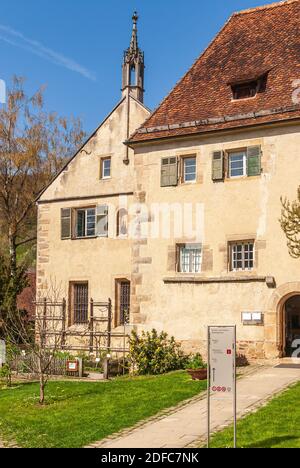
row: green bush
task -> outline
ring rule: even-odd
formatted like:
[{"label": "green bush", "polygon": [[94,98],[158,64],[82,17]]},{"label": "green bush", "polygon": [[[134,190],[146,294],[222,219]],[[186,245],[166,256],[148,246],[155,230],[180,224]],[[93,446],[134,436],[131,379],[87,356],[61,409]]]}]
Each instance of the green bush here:
[{"label": "green bush", "polygon": [[135,331],[133,331],[130,340],[130,351],[129,358],[133,371],[139,375],[157,375],[176,370],[184,369],[189,358],[183,352],[180,345],[175,341],[174,337],[169,338],[166,332],[159,333],[155,330],[151,332],[143,332],[139,337]]},{"label": "green bush", "polygon": [[11,382],[12,374],[10,366],[7,364],[5,364],[0,367],[0,380],[5,379],[6,383],[7,386],[11,386]]},{"label": "green bush", "polygon": [[202,357],[200,353],[198,353],[193,356],[191,356],[186,364],[186,369],[190,369],[193,370],[198,369],[207,368],[207,364],[205,364]]}]

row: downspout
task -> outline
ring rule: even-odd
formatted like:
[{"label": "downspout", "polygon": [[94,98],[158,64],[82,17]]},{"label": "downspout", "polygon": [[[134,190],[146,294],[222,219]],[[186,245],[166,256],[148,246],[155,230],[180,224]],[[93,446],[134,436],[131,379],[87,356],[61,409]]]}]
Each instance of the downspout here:
[{"label": "downspout", "polygon": [[[128,86],[127,91],[127,127],[126,136],[127,136],[126,140],[128,140],[130,136],[130,89]],[[126,153],[123,162],[125,165],[129,165],[130,162],[129,157],[129,148],[127,144],[126,147]]]}]

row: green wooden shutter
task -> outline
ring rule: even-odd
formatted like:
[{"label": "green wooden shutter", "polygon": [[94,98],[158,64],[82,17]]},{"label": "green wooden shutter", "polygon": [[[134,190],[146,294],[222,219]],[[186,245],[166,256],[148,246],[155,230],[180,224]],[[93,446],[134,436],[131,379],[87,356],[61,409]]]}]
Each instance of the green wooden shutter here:
[{"label": "green wooden shutter", "polygon": [[177,186],[178,182],[178,162],[176,157],[171,157],[169,158],[163,158],[161,162],[161,187],[164,187]]},{"label": "green wooden shutter", "polygon": [[71,237],[71,209],[62,209],[61,212],[61,239],[70,239]]},{"label": "green wooden shutter", "polygon": [[98,237],[108,237],[108,206],[106,205],[100,205],[97,207],[96,224],[96,232]]},{"label": "green wooden shutter", "polygon": [[212,180],[215,181],[220,181],[224,180],[224,155],[223,151],[215,151],[217,152],[213,152],[212,159]]},{"label": "green wooden shutter", "polygon": [[261,174],[261,148],[262,147],[258,146],[247,147],[247,174],[249,177],[253,176],[257,176]]}]

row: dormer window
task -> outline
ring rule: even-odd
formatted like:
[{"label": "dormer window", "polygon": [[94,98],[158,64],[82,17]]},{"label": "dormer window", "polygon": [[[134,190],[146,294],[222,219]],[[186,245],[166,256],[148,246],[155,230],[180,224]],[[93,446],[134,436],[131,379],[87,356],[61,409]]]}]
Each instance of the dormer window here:
[{"label": "dormer window", "polygon": [[266,90],[268,75],[269,71],[266,71],[261,74],[257,75],[248,75],[240,76],[239,78],[233,79],[228,83],[232,90],[233,100],[236,101],[247,99],[254,98],[256,97],[258,93],[262,93]]},{"label": "dormer window", "polygon": [[251,82],[232,85],[233,97],[234,100],[239,100],[251,98],[255,97],[259,89],[259,81],[255,80],[257,81],[251,81]]}]

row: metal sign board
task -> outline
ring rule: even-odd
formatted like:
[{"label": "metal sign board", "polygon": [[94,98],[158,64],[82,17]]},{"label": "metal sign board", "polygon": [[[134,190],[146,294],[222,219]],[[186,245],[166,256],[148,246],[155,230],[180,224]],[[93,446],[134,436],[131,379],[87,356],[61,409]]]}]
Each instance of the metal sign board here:
[{"label": "metal sign board", "polygon": [[210,360],[209,365],[211,370],[210,379],[210,389],[212,393],[218,393],[220,397],[232,394],[234,388],[235,374],[235,329],[232,327],[210,327],[210,334],[209,343],[210,347],[209,352]]},{"label": "metal sign board", "polygon": [[0,367],[4,364],[6,363],[6,346],[5,341],[1,340],[0,341]]},{"label": "metal sign board", "polygon": [[211,405],[215,400],[232,399],[233,403],[234,431],[234,447],[236,447],[236,416],[237,412],[236,397],[236,326],[213,326],[208,328],[208,415],[208,448],[210,444],[210,431]]}]

